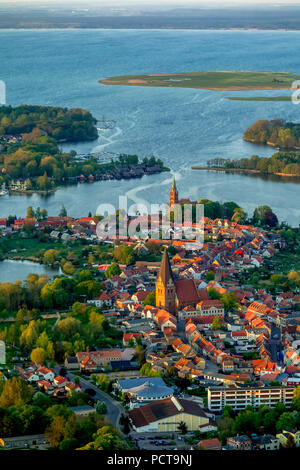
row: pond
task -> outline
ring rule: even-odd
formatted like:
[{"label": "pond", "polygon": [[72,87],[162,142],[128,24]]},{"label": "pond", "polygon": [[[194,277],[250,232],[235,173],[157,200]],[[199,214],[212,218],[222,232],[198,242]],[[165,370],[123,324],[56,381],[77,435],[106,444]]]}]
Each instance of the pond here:
[{"label": "pond", "polygon": [[40,275],[45,274],[50,278],[52,278],[56,275],[63,274],[60,267],[55,268],[37,263],[29,261],[11,260],[5,260],[0,262],[0,283],[5,282],[14,282],[19,280],[22,281],[26,280],[28,275],[32,273]]}]

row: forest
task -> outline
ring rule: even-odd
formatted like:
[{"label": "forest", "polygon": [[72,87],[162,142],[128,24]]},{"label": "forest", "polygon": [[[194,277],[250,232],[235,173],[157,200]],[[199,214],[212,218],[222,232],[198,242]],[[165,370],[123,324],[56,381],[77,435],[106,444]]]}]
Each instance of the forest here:
[{"label": "forest", "polygon": [[63,141],[74,142],[90,140],[95,140],[98,136],[97,130],[95,126],[97,121],[89,111],[77,108],[72,109],[56,107],[31,105],[21,105],[16,107],[8,106],[0,106],[0,136],[11,135],[17,135],[30,133],[37,128],[46,135],[53,138],[57,141]]},{"label": "forest", "polygon": [[[78,158],[74,150],[69,153],[65,153],[61,151],[55,138],[45,135],[39,128],[35,128],[30,132],[22,135],[22,139],[15,142],[8,142],[0,139],[0,186],[4,183],[11,189],[11,181],[20,179],[25,181],[26,190],[49,191],[64,183],[75,182],[82,176],[86,179],[92,175],[93,179],[104,179],[105,175],[110,178],[121,177],[120,169],[128,170],[140,167],[140,177],[146,172],[150,172],[151,168],[157,172],[167,170],[163,165],[162,161],[154,157],[144,158],[140,166],[138,156],[134,155],[121,155],[116,159],[100,164],[96,158],[91,156],[85,159]],[[128,173],[128,177],[139,176],[134,174]]]},{"label": "forest", "polygon": [[287,122],[282,119],[274,119],[272,120],[259,120],[253,124],[245,131],[243,136],[244,140],[255,143],[272,145],[287,149],[296,149],[300,148],[300,124],[298,123]]}]

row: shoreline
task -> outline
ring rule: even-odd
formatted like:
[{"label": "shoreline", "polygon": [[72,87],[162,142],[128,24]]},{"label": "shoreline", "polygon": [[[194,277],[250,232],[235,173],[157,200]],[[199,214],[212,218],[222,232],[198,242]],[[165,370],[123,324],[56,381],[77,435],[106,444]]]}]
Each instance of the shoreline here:
[{"label": "shoreline", "polygon": [[97,27],[91,28],[93,27],[85,28],[86,27],[62,26],[61,28],[57,26],[53,27],[12,27],[6,26],[0,27],[0,31],[80,31],[78,30],[89,31],[101,30],[108,31],[162,31],[166,32],[173,31],[191,31],[189,32],[205,31],[214,32],[212,31],[235,32],[247,31],[254,32],[274,32],[278,31],[283,32],[300,32],[300,28],[246,28],[218,28],[214,27],[210,28],[179,28],[174,27],[166,28],[135,28],[133,27],[129,28]]},{"label": "shoreline", "polygon": [[[267,145],[272,147],[275,148],[279,147],[279,145],[268,141],[264,143],[255,141],[254,139],[248,139],[243,137],[243,139],[244,141],[258,145]],[[283,147],[279,149],[278,152],[285,151],[295,151],[300,150],[300,147]]]},{"label": "shoreline", "polygon": [[[215,91],[235,91],[268,90],[290,90],[290,87],[286,86],[278,87],[279,88],[265,87],[256,86],[250,87],[251,86],[243,87],[213,87],[197,86],[181,87],[177,87],[172,84],[150,84],[146,82],[145,83],[137,82],[134,83],[113,81],[108,79],[100,80],[99,81],[100,84],[118,86],[128,86],[151,87],[160,87],[165,88],[167,87],[180,88],[199,89]],[[232,98],[227,98],[230,99]]]},{"label": "shoreline", "polygon": [[300,180],[300,175],[289,174],[281,173],[264,173],[259,170],[251,169],[229,168],[224,168],[201,166],[192,166],[190,169],[195,170],[216,171],[228,173],[240,173],[260,175],[272,175],[282,177],[299,178]]},{"label": "shoreline", "polygon": [[54,194],[59,187],[54,188],[49,190],[28,190],[24,191],[20,190],[9,190],[9,195],[17,194],[18,195],[24,195],[29,194],[27,195],[36,194],[45,195]]}]

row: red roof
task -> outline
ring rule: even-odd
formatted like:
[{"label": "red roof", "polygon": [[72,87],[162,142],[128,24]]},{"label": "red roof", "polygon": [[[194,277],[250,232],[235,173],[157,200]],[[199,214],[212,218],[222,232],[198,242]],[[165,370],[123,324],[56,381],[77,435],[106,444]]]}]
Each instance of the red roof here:
[{"label": "red roof", "polygon": [[182,279],[184,280],[177,281],[175,285],[176,285],[176,294],[178,298],[181,303],[186,303],[190,304],[197,303],[199,300],[199,296],[194,282],[193,279]]}]

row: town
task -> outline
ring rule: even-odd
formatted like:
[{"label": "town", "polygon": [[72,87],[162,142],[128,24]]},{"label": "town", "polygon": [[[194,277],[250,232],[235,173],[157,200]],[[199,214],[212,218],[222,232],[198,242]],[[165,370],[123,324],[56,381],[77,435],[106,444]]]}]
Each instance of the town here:
[{"label": "town", "polygon": [[[26,218],[0,219],[0,249],[2,258],[29,259],[62,268],[50,281],[46,276],[30,274],[25,282],[0,283],[0,417],[0,449],[28,448],[72,450],[77,449],[275,450],[300,447],[300,271],[296,261],[299,256],[299,229],[247,223],[241,209],[233,206],[230,218],[203,216],[204,242],[200,249],[195,240],[158,238],[101,240],[97,235],[97,224],[101,217],[91,215],[77,219],[68,216],[64,209],[59,216],[48,216],[46,211],[29,208]],[[170,193],[169,208],[192,201],[180,199],[174,178]],[[288,259],[283,272],[281,265],[283,255]],[[266,220],[271,220],[268,210]],[[196,220],[194,228],[200,227]]]}]

